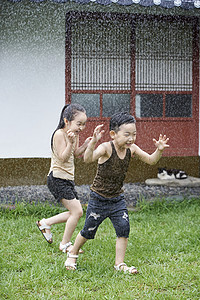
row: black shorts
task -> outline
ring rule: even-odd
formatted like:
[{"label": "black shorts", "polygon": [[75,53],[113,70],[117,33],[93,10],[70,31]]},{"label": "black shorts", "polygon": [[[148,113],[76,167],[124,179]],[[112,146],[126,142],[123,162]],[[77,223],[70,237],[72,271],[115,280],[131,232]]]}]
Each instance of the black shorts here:
[{"label": "black shorts", "polygon": [[77,199],[78,199],[78,195],[75,189],[75,185],[74,181],[53,177],[53,173],[52,172],[48,175],[47,180],[47,185],[50,191],[58,202],[59,201],[62,199],[71,200],[76,198]]}]

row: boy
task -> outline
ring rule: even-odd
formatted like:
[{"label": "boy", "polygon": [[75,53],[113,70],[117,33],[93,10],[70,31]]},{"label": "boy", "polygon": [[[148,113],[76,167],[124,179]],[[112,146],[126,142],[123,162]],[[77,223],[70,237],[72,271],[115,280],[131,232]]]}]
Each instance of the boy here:
[{"label": "boy", "polygon": [[154,153],[150,155],[142,150],[135,144],[136,136],[136,127],[134,117],[127,113],[117,113],[110,118],[110,136],[112,141],[100,144],[95,150],[95,145],[100,139],[104,131],[102,131],[102,125],[97,126],[94,131],[92,139],[89,143],[84,155],[84,162],[89,163],[98,160],[98,169],[91,188],[90,199],[87,210],[85,224],[83,229],[77,236],[72,250],[68,253],[68,257],[65,263],[66,270],[75,270],[79,250],[88,239],[93,239],[98,228],[102,221],[109,217],[115,229],[117,237],[116,244],[116,255],[114,268],[119,271],[127,272],[134,274],[138,272],[135,267],[128,267],[124,262],[125,253],[130,229],[128,213],[122,188],[131,156],[138,156],[144,162],[150,165],[156,164],[160,158],[164,149],[168,147],[167,143],[169,139],[164,136],[160,135],[159,140],[153,139],[154,143],[157,148]]}]

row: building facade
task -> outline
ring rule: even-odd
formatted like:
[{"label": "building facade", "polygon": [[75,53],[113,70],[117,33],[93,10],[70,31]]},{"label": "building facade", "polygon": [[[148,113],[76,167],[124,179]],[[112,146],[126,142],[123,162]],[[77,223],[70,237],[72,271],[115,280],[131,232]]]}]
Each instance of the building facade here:
[{"label": "building facade", "polygon": [[[2,131],[0,143],[0,164],[1,168],[0,185],[45,184],[50,162],[50,137],[58,122],[59,114],[64,103],[79,102],[86,107],[88,118],[87,127],[80,140],[91,135],[95,126],[100,123],[104,123],[105,131],[104,141],[109,138],[108,127],[110,114],[126,109],[135,115],[137,123],[137,144],[143,149],[149,152],[155,151],[152,139],[162,133],[170,137],[170,147],[156,166],[148,167],[139,161],[132,160],[126,180],[130,182],[142,181],[150,177],[155,177],[159,166],[183,169],[190,175],[199,177],[199,43],[199,30],[200,12],[197,1],[181,1],[182,7],[163,8],[172,1],[160,1],[157,6],[149,1],[140,1],[142,5],[124,0],[115,4],[107,1],[108,6],[93,2],[84,4],[62,1],[62,3],[37,1],[1,1],[1,40],[2,50],[0,54],[1,64],[1,77],[0,100],[1,104],[0,119]],[[96,165],[85,165],[80,158],[76,162],[76,184],[90,183],[94,175]]]}]

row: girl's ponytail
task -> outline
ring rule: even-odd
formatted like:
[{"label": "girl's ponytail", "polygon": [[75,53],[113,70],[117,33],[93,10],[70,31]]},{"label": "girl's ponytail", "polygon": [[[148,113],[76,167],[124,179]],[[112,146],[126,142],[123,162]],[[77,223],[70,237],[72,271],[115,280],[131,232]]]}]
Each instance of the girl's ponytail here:
[{"label": "girl's ponytail", "polygon": [[61,112],[59,123],[56,129],[53,133],[51,139],[51,148],[53,152],[53,137],[55,133],[58,129],[61,129],[65,127],[65,123],[64,119],[65,117],[68,121],[72,121],[77,113],[78,111],[86,113],[84,108],[79,104],[75,104],[76,103],[72,104],[68,104],[64,106]]},{"label": "girl's ponytail", "polygon": [[61,112],[60,119],[57,127],[53,133],[51,139],[51,148],[53,152],[53,137],[55,133],[58,129],[64,128],[65,124],[64,119],[64,115],[63,117],[66,108],[70,105],[68,104],[64,106]]},{"label": "girl's ponytail", "polygon": [[65,124],[64,119],[64,115],[65,109],[70,105],[68,104],[64,106],[61,112],[59,123],[55,131],[59,129],[64,128]]}]

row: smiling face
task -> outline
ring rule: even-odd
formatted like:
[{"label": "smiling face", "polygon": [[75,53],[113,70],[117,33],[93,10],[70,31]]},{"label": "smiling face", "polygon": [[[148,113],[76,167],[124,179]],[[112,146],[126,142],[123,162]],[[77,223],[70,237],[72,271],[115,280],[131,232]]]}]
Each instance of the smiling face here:
[{"label": "smiling face", "polygon": [[117,132],[113,131],[115,130],[110,131],[110,135],[114,142],[117,147],[123,149],[131,148],[130,147],[134,142],[135,144],[136,136],[136,127],[135,123],[129,123],[127,124],[122,124],[119,128]]},{"label": "smiling face", "polygon": [[84,129],[86,124],[87,118],[86,114],[84,112],[78,111],[73,120],[72,121],[68,121],[64,118],[66,126],[65,127],[68,131],[70,128],[71,132],[72,132],[76,135],[77,135]]}]

